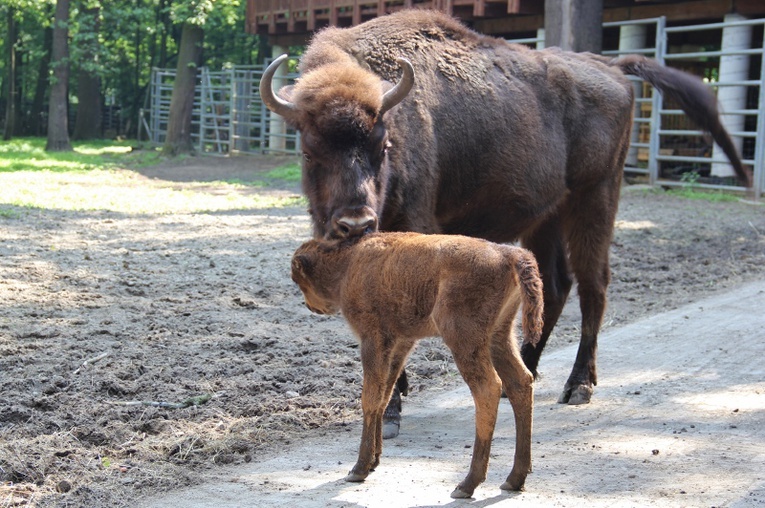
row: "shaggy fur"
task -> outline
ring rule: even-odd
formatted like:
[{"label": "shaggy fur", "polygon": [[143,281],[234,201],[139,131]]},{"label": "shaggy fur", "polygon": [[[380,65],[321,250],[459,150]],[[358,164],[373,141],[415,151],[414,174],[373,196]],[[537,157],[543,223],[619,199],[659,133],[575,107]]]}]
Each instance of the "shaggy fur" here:
[{"label": "shaggy fur", "polygon": [[358,461],[346,479],[360,482],[378,465],[382,449],[382,419],[384,410],[406,358],[419,338],[440,335],[452,352],[454,359],[474,398],[476,413],[476,436],[470,472],[453,493],[452,497],[470,497],[478,484],[485,479],[502,386],[512,405],[516,422],[516,448],[513,468],[502,489],[520,490],[531,467],[531,437],[533,394],[533,376],[523,363],[513,334],[515,317],[522,302],[524,338],[532,348],[538,342],[542,329],[543,300],[542,285],[534,257],[524,249],[456,235],[423,235],[412,233],[376,233],[354,240],[328,243],[312,240],[302,245],[293,256],[292,277],[303,292],[307,306],[313,311],[322,314],[341,312],[360,340],[364,376],[362,394],[364,421]]},{"label": "shaggy fur", "polygon": [[[523,346],[524,362],[536,376],[539,358],[576,278],[582,313],[580,349],[559,401],[574,404],[589,402],[596,379],[597,338],[605,308],[610,275],[608,255],[632,124],[633,87],[624,74],[634,74],[648,81],[675,100],[724,148],[742,182],[749,183],[748,176],[720,120],[714,94],[696,78],[636,55],[616,59],[585,53],[572,53],[553,48],[538,51],[475,33],[441,13],[415,10],[379,17],[351,29],[329,28],[317,34],[301,59],[302,78],[295,87],[282,89],[282,96],[294,99],[297,111],[286,118],[301,130],[305,157],[303,181],[317,238],[337,238],[373,230],[460,234],[501,242],[521,241],[537,258],[545,289],[545,325],[539,347]],[[399,56],[410,60],[415,72],[415,86],[402,102],[381,116],[373,98],[400,78]],[[338,66],[354,69],[355,85],[336,78]],[[321,93],[307,94],[315,82],[323,83]]]}]

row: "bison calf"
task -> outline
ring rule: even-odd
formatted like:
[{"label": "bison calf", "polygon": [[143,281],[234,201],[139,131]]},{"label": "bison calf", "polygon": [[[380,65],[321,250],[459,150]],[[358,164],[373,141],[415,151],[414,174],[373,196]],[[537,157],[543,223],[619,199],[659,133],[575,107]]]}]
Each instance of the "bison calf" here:
[{"label": "bison calf", "polygon": [[474,398],[476,417],[476,435],[470,471],[452,494],[454,498],[470,497],[477,485],[485,479],[501,391],[505,390],[513,408],[516,426],[516,448],[513,468],[501,489],[520,490],[531,467],[531,443],[533,396],[533,376],[523,363],[513,332],[515,317],[522,302],[524,309],[522,322],[525,341],[535,345],[541,335],[543,306],[542,284],[534,257],[524,249],[461,236],[406,233],[379,233],[352,240],[330,242],[308,241],[295,252],[292,263],[292,278],[299,285],[309,309],[320,314],[342,313],[359,339],[364,378],[362,390],[363,428],[358,460],[345,480],[352,482],[363,481],[379,462],[382,449],[382,423],[383,413],[406,358],[419,338],[438,335],[443,338]]}]

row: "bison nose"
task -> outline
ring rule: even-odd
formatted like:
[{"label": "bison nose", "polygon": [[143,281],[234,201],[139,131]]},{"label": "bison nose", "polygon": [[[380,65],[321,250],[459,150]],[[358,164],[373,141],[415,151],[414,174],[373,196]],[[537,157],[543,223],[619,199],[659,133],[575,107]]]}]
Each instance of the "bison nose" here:
[{"label": "bison nose", "polygon": [[340,215],[332,218],[334,234],[338,237],[343,238],[347,238],[355,236],[360,236],[370,232],[376,231],[377,227],[377,216],[369,209],[357,210],[356,213]]}]

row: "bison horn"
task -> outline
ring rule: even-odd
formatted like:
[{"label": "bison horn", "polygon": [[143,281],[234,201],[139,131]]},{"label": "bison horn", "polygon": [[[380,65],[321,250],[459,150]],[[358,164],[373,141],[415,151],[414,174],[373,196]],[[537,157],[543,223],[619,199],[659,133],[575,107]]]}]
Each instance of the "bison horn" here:
[{"label": "bison horn", "polygon": [[414,84],[414,70],[411,63],[406,59],[398,57],[397,62],[401,66],[403,73],[402,77],[396,85],[383,95],[382,100],[382,106],[379,115],[381,116],[387,111],[402,101],[410,92]]},{"label": "bison horn", "polygon": [[296,110],[295,105],[291,102],[285,100],[277,96],[274,92],[272,86],[272,80],[276,70],[280,65],[283,62],[288,58],[288,54],[283,54],[274,60],[265,70],[261,79],[259,87],[261,98],[266,107],[273,112],[282,116],[287,117]]}]

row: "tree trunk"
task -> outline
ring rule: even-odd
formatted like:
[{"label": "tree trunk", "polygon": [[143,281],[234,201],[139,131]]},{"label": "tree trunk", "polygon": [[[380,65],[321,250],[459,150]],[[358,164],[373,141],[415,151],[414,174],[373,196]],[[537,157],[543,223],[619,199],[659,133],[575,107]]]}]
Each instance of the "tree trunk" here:
[{"label": "tree trunk", "polygon": [[6,99],[6,109],[5,128],[3,136],[3,140],[9,140],[15,135],[17,115],[17,103],[16,96],[18,92],[16,88],[17,84],[16,67],[16,42],[18,38],[18,27],[15,20],[15,9],[9,5],[7,7],[7,22],[8,26],[7,30],[6,49],[6,88],[7,92]]},{"label": "tree trunk", "polygon": [[186,23],[183,27],[175,81],[171,100],[166,141],[163,148],[163,154],[174,156],[178,154],[194,151],[191,139],[191,125],[197,70],[201,53],[204,30],[199,26]]},{"label": "tree trunk", "polygon": [[[78,72],[78,107],[75,125],[72,136],[74,140],[96,139],[102,137],[102,116],[100,78],[96,72],[84,67]],[[99,8],[84,9],[83,14],[92,18],[93,22],[92,26],[95,34],[99,32]],[[97,60],[98,47],[87,46],[83,54],[83,61],[88,62]],[[96,36],[95,41],[99,40]]]},{"label": "tree trunk", "polygon": [[78,74],[78,104],[77,115],[73,132],[72,139],[78,140],[99,139],[102,135],[102,107],[100,83],[100,78],[96,75],[85,70],[80,70]]},{"label": "tree trunk", "polygon": [[68,111],[68,80],[69,76],[68,41],[69,0],[57,0],[53,33],[52,63],[53,69],[53,77],[49,103],[48,133],[46,151],[70,151],[72,148],[69,140],[67,115]]},{"label": "tree trunk", "polygon": [[52,27],[45,28],[43,47],[44,52],[40,60],[34,98],[31,108],[29,121],[31,122],[30,134],[36,136],[41,136],[45,131],[44,127],[43,110],[46,92],[50,83],[49,76],[50,62],[52,49],[53,33]]}]

